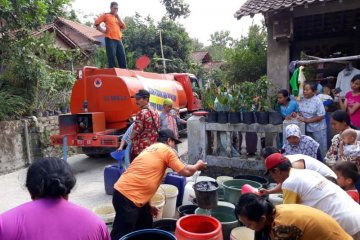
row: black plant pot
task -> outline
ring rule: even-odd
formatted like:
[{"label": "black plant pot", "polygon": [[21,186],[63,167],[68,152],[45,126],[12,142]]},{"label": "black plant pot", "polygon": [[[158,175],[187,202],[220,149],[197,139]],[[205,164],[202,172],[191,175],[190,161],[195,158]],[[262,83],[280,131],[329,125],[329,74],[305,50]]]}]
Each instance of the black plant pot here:
[{"label": "black plant pot", "polygon": [[241,118],[240,112],[229,112],[229,123],[235,124],[240,122]]},{"label": "black plant pot", "polygon": [[277,125],[282,124],[283,120],[283,118],[281,114],[282,113],[276,112],[269,112],[269,122],[270,124]]},{"label": "black plant pot", "polygon": [[220,111],[219,113],[218,111],[217,121],[218,123],[222,123],[223,124],[228,123],[228,118],[229,112],[224,111]]},{"label": "black plant pot", "polygon": [[215,123],[217,122],[217,118],[218,114],[217,112],[212,112],[210,111],[207,116],[207,122],[211,123]]},{"label": "black plant pot", "polygon": [[251,124],[255,122],[254,120],[254,116],[253,112],[242,112],[242,122],[246,124]]},{"label": "black plant pot", "polygon": [[269,124],[269,112],[255,112],[256,120],[257,123],[262,124]]}]

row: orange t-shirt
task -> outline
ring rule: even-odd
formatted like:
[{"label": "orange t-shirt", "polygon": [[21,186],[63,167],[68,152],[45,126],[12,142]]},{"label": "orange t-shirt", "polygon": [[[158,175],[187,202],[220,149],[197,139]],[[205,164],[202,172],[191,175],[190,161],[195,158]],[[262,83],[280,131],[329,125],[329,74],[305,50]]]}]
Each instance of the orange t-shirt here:
[{"label": "orange t-shirt", "polygon": [[119,180],[115,183],[114,188],[127,198],[133,202],[136,206],[140,207],[148,203],[156,192],[161,183],[167,167],[169,167],[177,172],[181,171],[186,165],[182,162],[174,149],[167,145],[162,143],[155,143],[144,150],[135,158],[126,171],[121,176]]},{"label": "orange t-shirt", "polygon": [[121,40],[122,36],[122,34],[121,30],[126,28],[125,22],[121,27],[120,27],[118,19],[113,15],[109,13],[106,13],[97,18],[95,22],[95,26],[97,26],[103,22],[105,23],[106,28],[106,32],[105,36],[108,38],[116,40]]}]

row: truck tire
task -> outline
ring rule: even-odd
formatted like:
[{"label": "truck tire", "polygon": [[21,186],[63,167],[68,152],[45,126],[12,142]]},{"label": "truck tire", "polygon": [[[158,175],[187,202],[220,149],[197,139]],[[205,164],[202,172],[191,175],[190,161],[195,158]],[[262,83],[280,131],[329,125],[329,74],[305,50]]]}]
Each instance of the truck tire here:
[{"label": "truck tire", "polygon": [[94,158],[104,158],[109,157],[109,155],[111,152],[116,150],[116,148],[111,148],[93,147],[83,147],[82,149],[83,153],[89,157]]}]

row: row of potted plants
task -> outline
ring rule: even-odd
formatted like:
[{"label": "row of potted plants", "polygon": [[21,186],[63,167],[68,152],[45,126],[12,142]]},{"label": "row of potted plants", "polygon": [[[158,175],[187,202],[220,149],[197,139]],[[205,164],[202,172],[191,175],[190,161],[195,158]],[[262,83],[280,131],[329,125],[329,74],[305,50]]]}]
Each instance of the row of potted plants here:
[{"label": "row of potted plants", "polygon": [[229,86],[224,82],[220,86],[216,86],[215,83],[210,83],[208,87],[203,90],[202,95],[202,106],[209,112],[207,118],[207,122],[230,123],[243,123],[250,124],[254,123],[265,124],[282,124],[283,119],[280,113],[274,110],[276,106],[276,95],[271,95],[272,86],[265,76],[255,82],[243,82],[235,86]]}]

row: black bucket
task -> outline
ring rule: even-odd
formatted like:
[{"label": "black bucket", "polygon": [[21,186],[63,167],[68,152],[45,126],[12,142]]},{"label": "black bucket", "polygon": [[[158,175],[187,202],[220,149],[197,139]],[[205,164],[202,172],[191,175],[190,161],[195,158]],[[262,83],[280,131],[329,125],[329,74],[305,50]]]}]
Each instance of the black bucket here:
[{"label": "black bucket", "polygon": [[165,218],[154,222],[153,224],[153,228],[158,229],[160,229],[169,232],[174,233],[176,229],[176,225],[177,219],[171,218]]},{"label": "black bucket", "polygon": [[209,112],[207,116],[207,122],[212,123],[216,123],[217,121],[217,117],[218,113],[216,112]]},{"label": "black bucket", "polygon": [[241,119],[241,117],[240,112],[229,112],[229,123],[233,124],[240,123]]},{"label": "black bucket", "polygon": [[282,113],[276,112],[269,112],[269,123],[274,125],[278,125],[283,123],[283,118],[281,114]]},{"label": "black bucket", "polygon": [[269,112],[255,112],[256,120],[257,123],[262,124],[269,124]]},{"label": "black bucket", "polygon": [[253,112],[242,112],[242,122],[246,124],[253,124],[255,122],[254,117],[254,116]]},{"label": "black bucket", "polygon": [[194,214],[196,209],[198,208],[198,205],[192,204],[188,205],[182,205],[177,208],[177,210],[179,214],[180,217],[186,216],[187,215]]},{"label": "black bucket", "polygon": [[218,189],[219,187],[217,182],[211,181],[202,181],[195,183],[193,186],[195,192],[196,200],[197,203],[200,208],[205,209],[211,209],[217,206],[218,198]]},{"label": "black bucket", "polygon": [[217,122],[220,123],[224,124],[227,123],[228,123],[228,118],[229,112],[223,111],[219,111],[221,112],[218,112],[217,118]]},{"label": "black bucket", "polygon": [[266,178],[261,176],[251,175],[238,175],[233,178],[235,179],[242,179],[254,181],[259,183],[262,184],[263,188],[268,188],[269,184],[269,180]]}]

